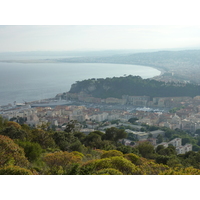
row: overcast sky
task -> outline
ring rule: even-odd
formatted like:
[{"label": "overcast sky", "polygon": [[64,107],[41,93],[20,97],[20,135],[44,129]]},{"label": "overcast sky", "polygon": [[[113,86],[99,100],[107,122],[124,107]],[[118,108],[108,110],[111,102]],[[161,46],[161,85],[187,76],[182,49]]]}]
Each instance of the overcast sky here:
[{"label": "overcast sky", "polygon": [[149,49],[172,48],[181,48],[200,47],[200,26],[165,26],[167,25],[159,26],[154,26],[146,25],[148,26],[128,25],[104,25],[106,26],[98,25],[64,25],[46,26],[38,25],[40,26],[28,25],[10,25],[6,26],[2,25],[0,28],[0,52],[31,51],[52,51],[85,50],[100,50],[123,49]]}]

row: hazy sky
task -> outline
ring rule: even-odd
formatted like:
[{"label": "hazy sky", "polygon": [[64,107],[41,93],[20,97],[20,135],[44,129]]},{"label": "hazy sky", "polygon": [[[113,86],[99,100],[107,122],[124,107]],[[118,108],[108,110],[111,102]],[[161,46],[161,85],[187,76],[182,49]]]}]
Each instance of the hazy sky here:
[{"label": "hazy sky", "polygon": [[169,26],[165,25],[161,26],[144,25],[138,26],[140,25],[59,25],[45,26],[41,25],[37,26],[31,25],[0,25],[0,52],[19,51],[50,51],[85,50],[100,50],[123,49],[149,49],[172,48],[200,47],[200,26],[182,26],[184,25],[176,26],[175,25]]}]

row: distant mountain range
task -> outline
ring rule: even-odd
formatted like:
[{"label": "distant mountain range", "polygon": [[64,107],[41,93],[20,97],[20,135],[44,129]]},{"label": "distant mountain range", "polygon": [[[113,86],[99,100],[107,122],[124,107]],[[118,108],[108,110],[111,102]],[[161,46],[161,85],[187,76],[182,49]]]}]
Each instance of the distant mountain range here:
[{"label": "distant mountain range", "polygon": [[200,84],[200,49],[194,50],[181,50],[176,49],[166,50],[155,50],[151,49],[149,50],[116,50],[94,51],[69,51],[49,52],[51,51],[20,52],[0,53],[0,61],[5,62],[42,63],[42,62],[49,63],[55,62],[80,63],[108,63],[140,65],[148,66],[153,67],[158,69],[172,74],[173,76],[172,78],[177,80]]},{"label": "distant mountain range", "polygon": [[[169,49],[131,49],[107,50],[103,50],[79,51],[32,51],[12,52],[0,52],[0,59],[4,59],[6,57],[8,58],[9,56],[12,60],[13,57],[23,58],[28,57],[26,58],[34,57],[38,57],[38,59],[41,57],[49,57],[49,59],[52,57],[62,57],[67,56],[65,57],[74,56],[90,56],[88,57],[95,56],[105,56],[122,55],[129,54],[142,53],[149,52],[168,51],[176,51],[189,50],[191,49],[181,48],[173,48]],[[200,47],[198,48],[192,48],[195,49],[200,49]]]}]

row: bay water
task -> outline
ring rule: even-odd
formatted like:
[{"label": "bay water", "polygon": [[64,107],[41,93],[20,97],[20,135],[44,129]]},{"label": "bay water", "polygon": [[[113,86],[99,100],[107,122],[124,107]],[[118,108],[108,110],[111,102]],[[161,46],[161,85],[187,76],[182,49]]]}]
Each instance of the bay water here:
[{"label": "bay water", "polygon": [[57,93],[69,92],[71,85],[77,81],[81,81],[86,79],[95,78],[118,77],[131,75],[136,76],[140,76],[143,78],[149,78],[160,75],[160,71],[151,67],[134,65],[122,64],[91,63],[10,63],[0,62],[0,105],[6,105],[9,103],[13,104],[14,101],[23,103],[25,101],[33,101],[42,99],[55,97]]}]

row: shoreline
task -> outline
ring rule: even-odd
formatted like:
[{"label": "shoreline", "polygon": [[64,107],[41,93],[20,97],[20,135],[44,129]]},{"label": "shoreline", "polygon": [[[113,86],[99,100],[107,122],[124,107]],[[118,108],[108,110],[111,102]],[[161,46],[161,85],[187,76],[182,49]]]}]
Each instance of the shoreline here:
[{"label": "shoreline", "polygon": [[[162,75],[165,71],[159,68],[151,66],[148,66],[129,63],[104,63],[94,62],[92,63],[88,63],[91,64],[113,64],[118,65],[116,64],[124,65],[141,66],[150,68],[158,70],[160,73],[159,75],[153,76],[146,79],[153,79],[154,77],[158,77]],[[25,61],[24,59],[23,63],[25,64],[31,63],[35,64],[34,63],[62,63],[60,62],[58,62],[54,60],[55,61],[51,60],[52,61],[48,60],[44,62],[43,61],[45,60],[34,60],[34,61],[36,62],[32,62],[33,60],[32,60]],[[49,97],[42,99],[34,100],[26,101],[29,103],[33,103],[38,102],[43,100],[47,100],[54,99],[58,93],[56,93],[54,97]],[[17,62],[15,61],[17,60],[9,60],[9,62],[5,62],[5,63],[22,63],[22,62],[18,60]],[[1,104],[0,107],[5,106],[7,106],[9,104],[13,105],[11,103],[10,104],[8,99],[8,101]],[[70,62],[61,62],[63,63],[68,63]],[[82,64],[87,64],[83,62]],[[63,92],[59,92],[61,93],[65,92],[64,90]],[[1,63],[3,61],[1,60],[0,60]],[[137,75],[140,76],[142,75]],[[73,84],[72,82],[71,85]],[[79,64],[81,64],[80,62]]]}]

